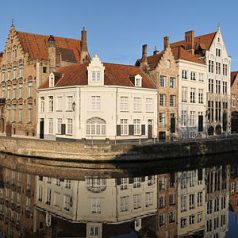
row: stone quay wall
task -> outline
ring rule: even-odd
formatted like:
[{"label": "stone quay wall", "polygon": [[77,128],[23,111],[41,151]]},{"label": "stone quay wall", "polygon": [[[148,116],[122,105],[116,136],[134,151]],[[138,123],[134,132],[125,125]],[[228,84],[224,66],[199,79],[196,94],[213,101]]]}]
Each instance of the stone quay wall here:
[{"label": "stone quay wall", "polygon": [[23,156],[57,160],[63,161],[108,162],[137,161],[172,159],[186,157],[198,156],[216,154],[233,152],[238,151],[238,137],[232,137],[220,139],[215,138],[207,140],[202,140],[196,141],[165,143],[159,143],[147,145],[131,144],[107,144],[87,145],[81,142],[71,141],[56,141],[7,137],[0,137],[0,152],[16,155]]}]

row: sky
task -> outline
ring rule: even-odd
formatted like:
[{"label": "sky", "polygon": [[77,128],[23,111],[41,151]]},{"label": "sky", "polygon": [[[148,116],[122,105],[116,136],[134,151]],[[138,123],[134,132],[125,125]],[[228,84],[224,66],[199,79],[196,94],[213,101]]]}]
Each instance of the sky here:
[{"label": "sky", "polygon": [[191,30],[195,30],[195,36],[216,31],[219,23],[229,54],[232,58],[232,70],[238,70],[238,44],[237,15],[238,1],[234,0],[202,0],[198,1],[188,0],[172,0],[168,1],[160,0],[54,0],[42,0],[38,1],[28,0],[12,0],[10,1],[1,1],[0,28],[0,51],[3,51],[12,19],[14,19],[16,30],[20,31],[73,38],[80,39],[81,31],[85,25],[88,33],[88,46],[91,56],[98,54],[102,61],[106,62],[128,64],[134,64],[136,60],[141,57],[141,48],[142,44],[148,44],[148,53],[152,55],[155,45],[159,51],[163,49],[163,36],[169,36],[170,42],[174,42],[184,39],[184,32]]}]

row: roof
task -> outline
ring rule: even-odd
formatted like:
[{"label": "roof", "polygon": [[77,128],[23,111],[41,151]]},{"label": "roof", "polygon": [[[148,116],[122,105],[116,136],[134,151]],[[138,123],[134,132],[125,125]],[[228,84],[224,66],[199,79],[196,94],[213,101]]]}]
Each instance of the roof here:
[{"label": "roof", "polygon": [[[209,50],[210,47],[217,32],[212,32],[214,33],[211,33],[194,37],[194,45],[196,49],[200,44],[201,49]],[[185,47],[185,40],[180,41],[176,42],[170,44],[171,48],[174,48],[180,46]]]},{"label": "roof", "polygon": [[238,71],[235,71],[231,72],[231,87],[233,85],[238,74]]},{"label": "roof", "polygon": [[153,70],[157,67],[158,63],[162,57],[162,56],[164,52],[165,51],[161,51],[161,52],[151,55],[153,56],[149,56],[148,55],[147,60],[150,70]]},{"label": "roof", "polygon": [[[18,37],[25,52],[28,53],[30,58],[33,59],[47,60],[48,58],[48,49],[47,44],[49,36],[45,35],[35,34],[23,32],[19,32],[17,31],[16,33]],[[80,40],[73,39],[60,37],[54,37],[57,49],[58,48],[65,49],[69,50],[68,51],[63,51],[63,56],[65,52],[67,54],[66,59],[70,58],[71,59],[73,54],[76,61],[76,62],[80,62]],[[69,57],[69,51],[70,49],[70,55]]]},{"label": "roof", "polygon": [[1,64],[3,56],[3,52],[0,52],[0,66],[1,68]]},{"label": "roof", "polygon": [[192,53],[186,50],[182,47],[175,47],[177,48],[173,48],[172,51],[173,54],[176,61],[177,60],[181,59],[183,60],[192,62],[201,64],[205,64],[205,61],[197,56],[192,54]]},{"label": "roof", "polygon": [[[155,89],[156,87],[151,79],[144,73],[140,67],[136,66],[126,65],[107,63],[102,63],[105,68],[104,81],[104,85],[125,86],[130,87],[134,87],[133,81],[132,83],[131,78],[138,74],[142,77],[142,88],[146,88]],[[88,76],[87,67],[89,63],[83,64],[77,64],[58,68],[56,72],[59,76],[61,73],[61,77],[58,79],[56,81],[55,87],[76,86],[77,85],[88,85]],[[49,87],[49,80],[40,87],[41,89]]]}]

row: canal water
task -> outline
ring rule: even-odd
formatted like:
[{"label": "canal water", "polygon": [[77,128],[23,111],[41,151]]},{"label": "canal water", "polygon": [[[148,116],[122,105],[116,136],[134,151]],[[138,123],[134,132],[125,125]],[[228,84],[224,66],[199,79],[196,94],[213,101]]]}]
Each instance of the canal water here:
[{"label": "canal water", "polygon": [[0,154],[0,237],[35,237],[114,238],[166,238],[181,237],[234,238],[238,237],[238,154],[230,154],[196,158],[191,158],[153,162],[104,164],[60,162],[11,156]]}]

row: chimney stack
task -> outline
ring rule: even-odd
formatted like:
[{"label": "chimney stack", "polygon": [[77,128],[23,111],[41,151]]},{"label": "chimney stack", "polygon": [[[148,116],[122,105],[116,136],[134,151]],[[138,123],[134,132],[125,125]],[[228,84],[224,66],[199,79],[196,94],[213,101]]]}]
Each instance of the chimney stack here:
[{"label": "chimney stack", "polygon": [[51,72],[55,71],[57,64],[57,56],[56,43],[53,35],[50,35],[47,42],[48,48],[48,54],[49,64],[50,72]]},{"label": "chimney stack", "polygon": [[166,36],[164,38],[164,51],[169,45],[169,38],[170,37]]},{"label": "chimney stack", "polygon": [[80,63],[82,63],[86,62],[90,60],[90,57],[88,52],[87,39],[87,32],[84,26],[83,29],[81,32],[81,47],[80,51],[81,49],[80,56]]},{"label": "chimney stack", "polygon": [[191,51],[192,55],[194,52],[194,40],[195,42],[194,37],[194,31],[187,31],[189,32],[185,32],[185,49]]},{"label": "chimney stack", "polygon": [[147,64],[147,44],[143,44],[145,45],[142,45],[142,56],[141,63],[143,64]]}]

